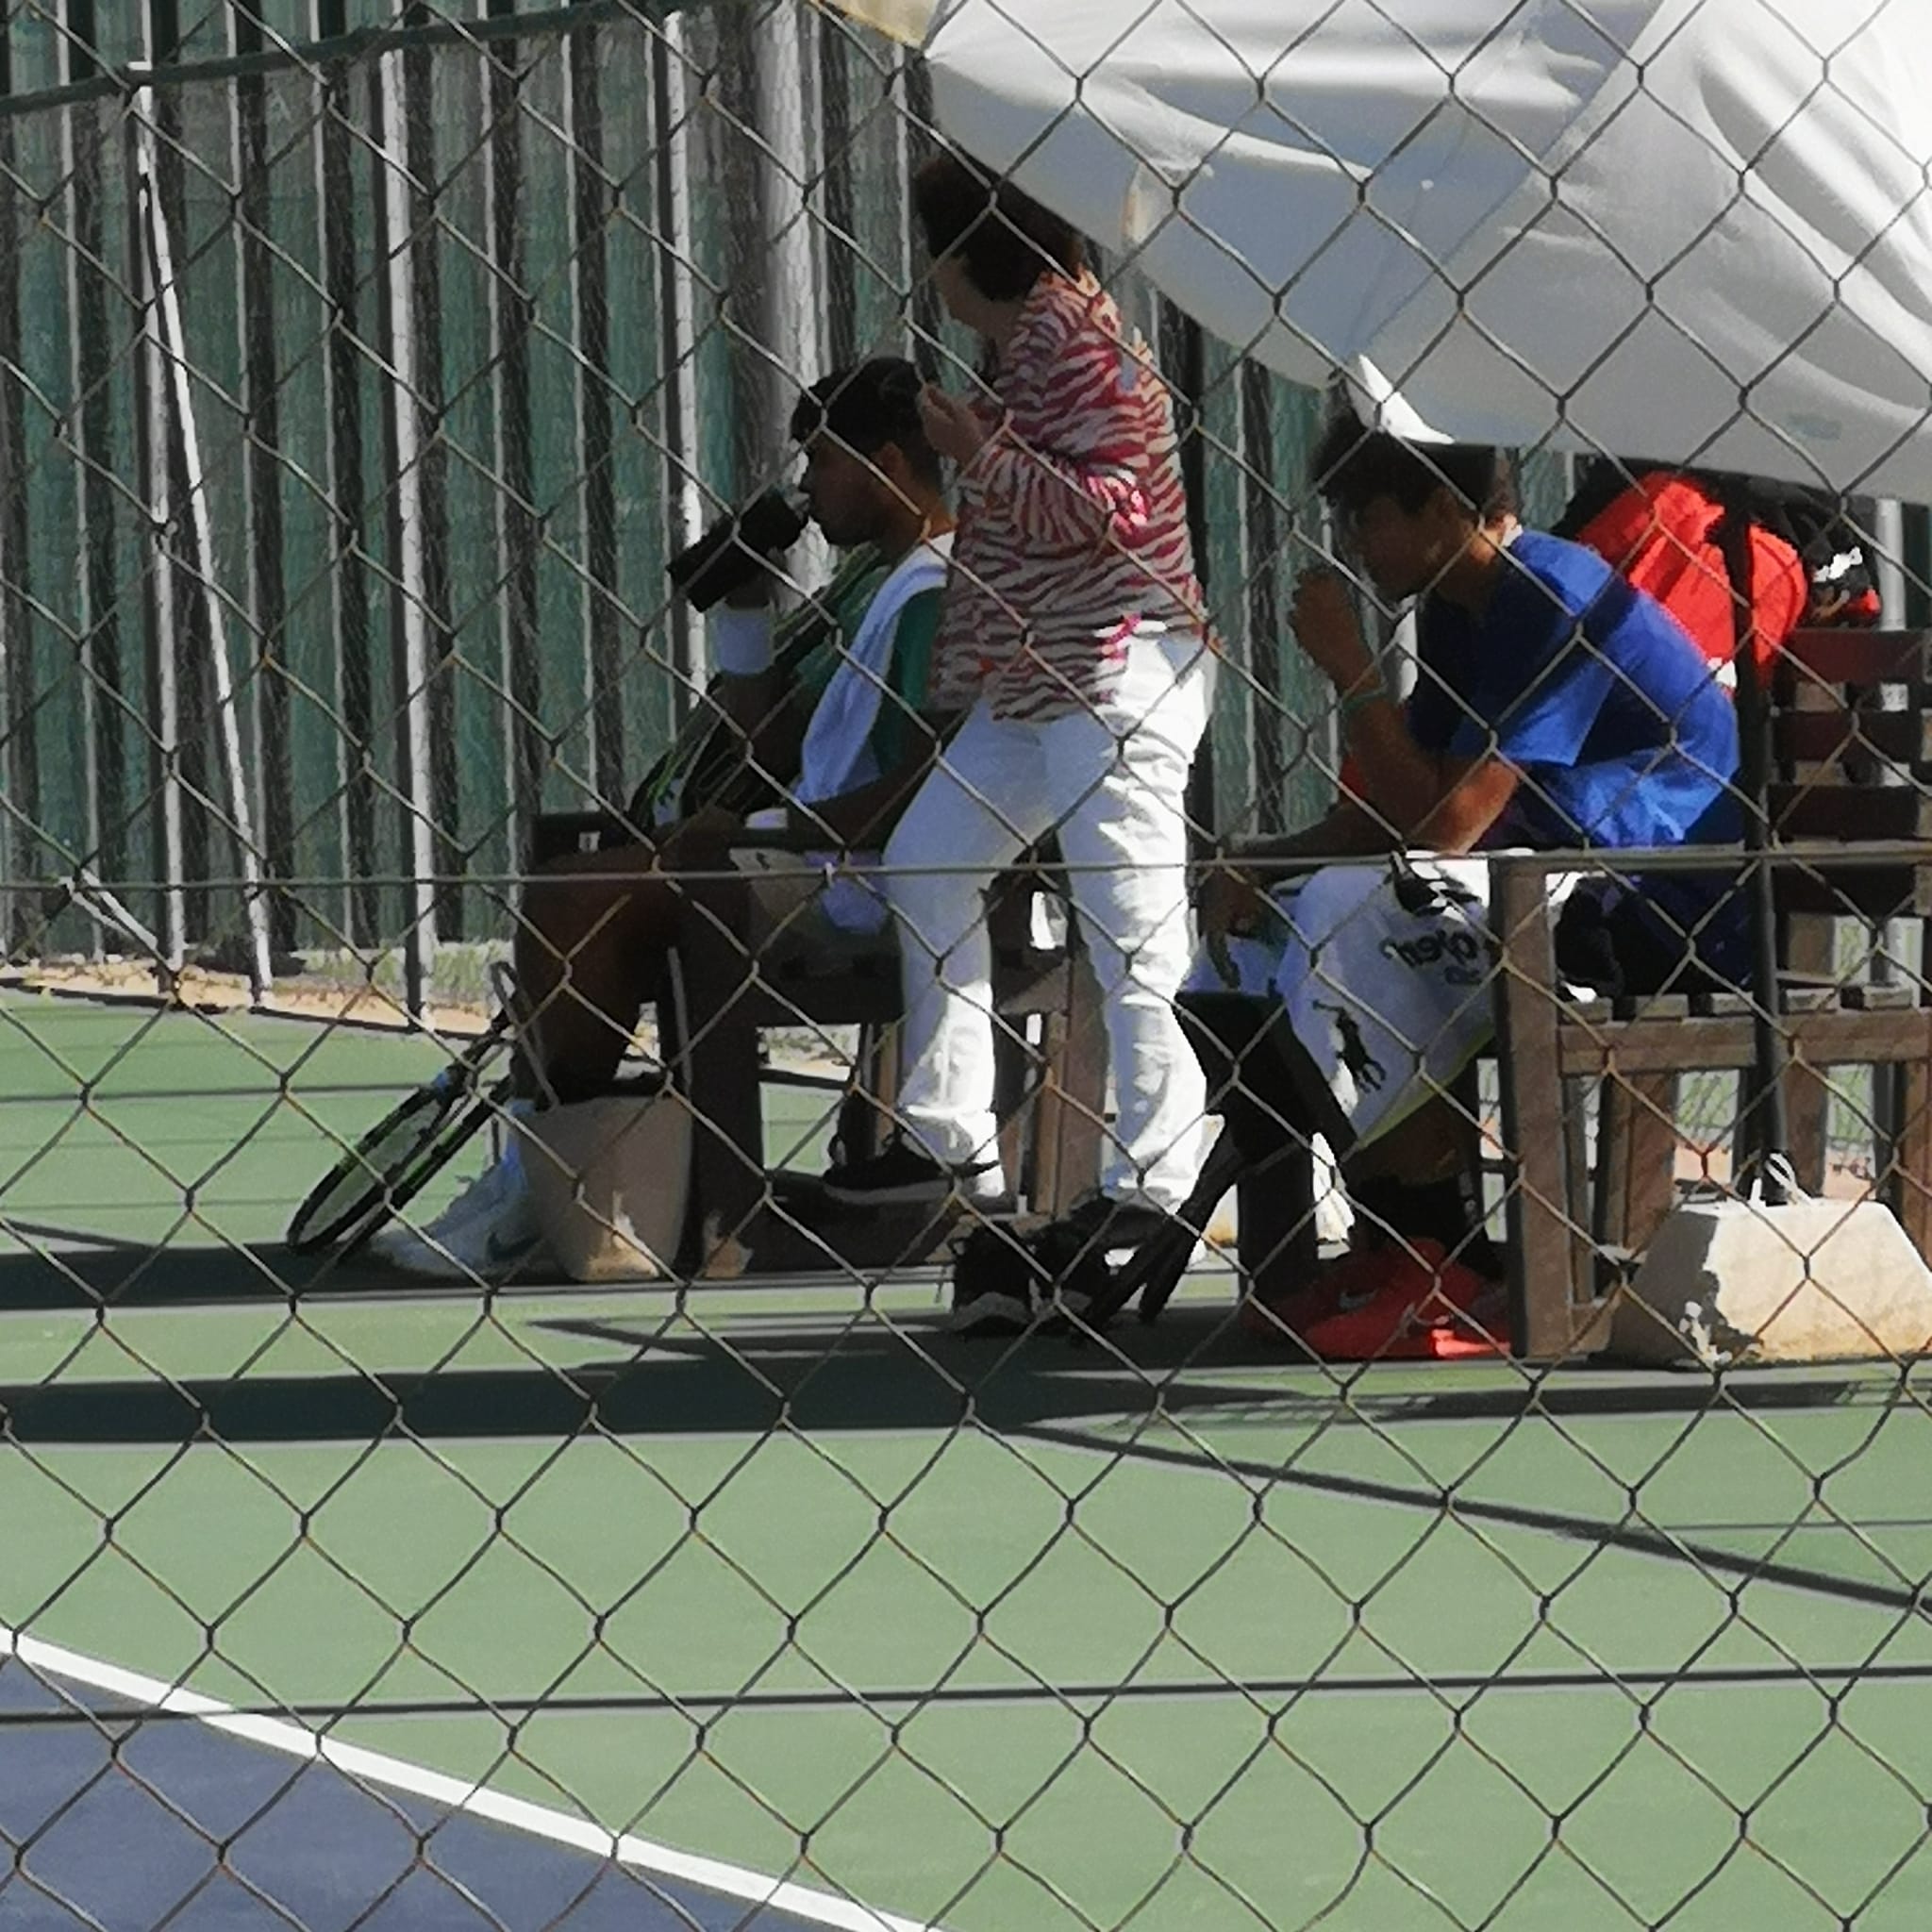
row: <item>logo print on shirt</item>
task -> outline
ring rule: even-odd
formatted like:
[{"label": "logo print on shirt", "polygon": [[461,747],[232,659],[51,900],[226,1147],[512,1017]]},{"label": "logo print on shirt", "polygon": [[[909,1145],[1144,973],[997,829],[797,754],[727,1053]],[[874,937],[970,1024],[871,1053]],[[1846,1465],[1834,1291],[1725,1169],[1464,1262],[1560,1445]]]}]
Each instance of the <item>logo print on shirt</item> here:
[{"label": "logo print on shirt", "polygon": [[1341,1063],[1361,1091],[1378,1091],[1386,1082],[1386,1068],[1369,1053],[1358,1021],[1352,1012],[1341,1007],[1315,1001],[1316,1009],[1332,1016]]}]

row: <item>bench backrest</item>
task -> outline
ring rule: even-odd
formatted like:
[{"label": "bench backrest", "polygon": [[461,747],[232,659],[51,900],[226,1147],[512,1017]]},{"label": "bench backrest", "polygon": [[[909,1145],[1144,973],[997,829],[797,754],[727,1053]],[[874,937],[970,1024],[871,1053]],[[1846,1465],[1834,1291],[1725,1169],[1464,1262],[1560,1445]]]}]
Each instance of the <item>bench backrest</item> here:
[{"label": "bench backrest", "polygon": [[[1818,628],[1795,631],[1775,668],[1771,694],[1772,768],[1771,810],[1774,832],[1780,841],[1841,842],[1932,839],[1932,632]],[[1924,888],[1932,869],[1903,862],[1892,866],[1782,868],[1778,901],[1785,911],[1860,915],[1882,919],[1932,908]],[[1905,687],[1905,708],[1879,709],[1882,687]]]}]

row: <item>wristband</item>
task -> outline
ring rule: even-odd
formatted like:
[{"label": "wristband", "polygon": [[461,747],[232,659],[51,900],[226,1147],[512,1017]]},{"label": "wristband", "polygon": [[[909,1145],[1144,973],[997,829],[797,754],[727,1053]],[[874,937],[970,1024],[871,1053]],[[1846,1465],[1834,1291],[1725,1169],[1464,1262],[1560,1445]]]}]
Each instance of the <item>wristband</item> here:
[{"label": "wristband", "polygon": [[773,635],[774,620],[768,608],[723,608],[715,613],[710,629],[713,662],[720,674],[751,678],[771,668],[774,658]]},{"label": "wristband", "polygon": [[1344,731],[1354,715],[1368,705],[1387,695],[1386,686],[1380,676],[1376,675],[1370,683],[1354,691],[1341,700],[1339,708],[1339,724]]}]

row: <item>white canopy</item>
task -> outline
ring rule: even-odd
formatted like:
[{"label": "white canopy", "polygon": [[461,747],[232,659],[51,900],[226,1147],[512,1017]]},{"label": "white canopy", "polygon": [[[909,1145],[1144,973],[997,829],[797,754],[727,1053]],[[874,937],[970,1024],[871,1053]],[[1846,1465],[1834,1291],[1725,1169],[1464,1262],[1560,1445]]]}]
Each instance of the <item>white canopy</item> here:
[{"label": "white canopy", "polygon": [[1926,501],[1932,491],[1932,0],[838,0],[849,11],[925,44],[942,129],[1110,249],[1128,251],[1154,284],[1213,332],[1305,384],[1345,373],[1392,427],[1459,440],[1611,450]]}]

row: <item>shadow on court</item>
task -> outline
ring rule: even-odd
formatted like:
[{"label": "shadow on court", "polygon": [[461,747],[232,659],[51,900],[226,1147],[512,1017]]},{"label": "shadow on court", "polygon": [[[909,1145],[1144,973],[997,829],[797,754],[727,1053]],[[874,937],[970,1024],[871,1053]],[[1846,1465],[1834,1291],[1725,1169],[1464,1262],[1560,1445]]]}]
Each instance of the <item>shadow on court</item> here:
[{"label": "shadow on court", "polygon": [[[603,1358],[583,1362],[411,1372],[346,1368],[325,1374],[164,1379],[155,1374],[0,1386],[0,1419],[20,1442],[176,1443],[209,1438],[239,1443],[384,1440],[386,1436],[567,1440],[589,1430],[619,1437],[793,1430],[943,1430],[970,1424],[1005,1432],[1103,1418],[1114,1423],[1184,1416],[1383,1425],[1547,1417],[1693,1415],[1882,1404],[1901,1396],[1897,1373],[1709,1374],[1627,1372],[1580,1365],[1552,1374],[1495,1362],[1470,1368],[1403,1365],[1360,1377],[1352,1364],[1319,1367],[1241,1336],[1223,1305],[1176,1303],[1155,1327],[1124,1319],[1100,1341],[1045,1334],[1004,1341],[956,1338],[926,1314],[747,1316],[742,1290],[710,1330],[702,1288],[652,1313],[530,1321],[525,1302],[507,1324],[581,1340]],[[388,1291],[392,1307],[414,1306],[392,1274],[371,1267],[335,1284]]]},{"label": "shadow on court", "polygon": [[32,1240],[33,1248],[0,1254],[0,1314],[255,1304],[329,1294],[368,1294],[395,1289],[394,1271],[350,1254],[298,1255],[281,1242],[193,1245],[186,1241],[157,1245],[96,1238],[80,1231],[11,1221],[7,1225]]},{"label": "shadow on court", "polygon": [[[61,1379],[0,1388],[0,1428],[21,1445],[358,1442],[419,1440],[662,1438],[689,1435],[983,1430],[1145,1465],[1208,1469],[1266,1488],[1304,1490],[1441,1515],[1446,1494],[1429,1480],[1395,1481],[1224,1453],[1188,1428],[1248,1422],[1328,1432],[1486,1420],[1683,1416],[1878,1407],[1903,1399],[1898,1374],[1757,1373],[1724,1377],[1581,1368],[1547,1375],[1507,1366],[1414,1368],[1350,1384],[1342,1366],[1300,1372],[1238,1334],[1223,1307],[1180,1304],[1155,1328],[1124,1322],[1101,1343],[1043,1335],[1005,1342],[951,1337],[929,1317],[735,1317],[705,1334],[702,1291],[658,1321],[627,1311],[622,1319],[561,1317],[530,1325],[597,1347],[603,1359],[523,1366],[196,1378]],[[1855,1578],[1686,1538],[1628,1518],[1619,1523],[1516,1500],[1457,1493],[1456,1513],[1839,1597],[1913,1608],[1917,1593],[1888,1579]]]},{"label": "shadow on court", "polygon": [[296,1924],[310,1932],[801,1932],[808,1922],[367,1782],[314,1758],[301,1758],[225,1734],[193,1718],[144,1709],[8,1658],[0,1658],[0,1838],[12,1856],[0,1869],[0,1926],[88,1925],[99,1932],[144,1932],[162,1924],[183,1932]]}]

